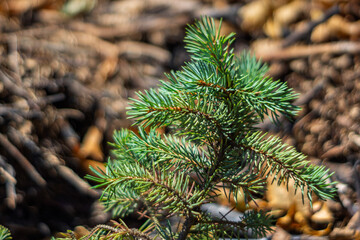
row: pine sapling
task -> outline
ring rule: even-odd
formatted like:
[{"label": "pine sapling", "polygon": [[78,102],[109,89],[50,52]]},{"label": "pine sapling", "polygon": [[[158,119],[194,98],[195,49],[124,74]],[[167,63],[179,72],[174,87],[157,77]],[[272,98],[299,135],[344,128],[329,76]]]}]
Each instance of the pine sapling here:
[{"label": "pine sapling", "polygon": [[[93,169],[98,177],[88,177],[98,183],[97,187],[103,187],[103,193],[100,200],[118,216],[123,217],[135,211],[149,218],[140,229],[129,229],[123,221],[112,227],[97,227],[86,239],[98,239],[100,235],[115,239],[218,239],[226,237],[239,238],[251,232],[251,237],[262,237],[271,229],[272,223],[271,219],[266,213],[254,210],[248,211],[237,221],[231,221],[226,218],[216,219],[200,207],[205,204],[215,202],[216,194],[221,189],[226,190],[229,201],[239,202],[237,193],[241,191],[246,199],[251,200],[264,194],[267,179],[277,184],[288,183],[291,178],[294,182],[295,188],[311,201],[313,194],[324,200],[334,197],[336,190],[330,180],[331,174],[322,166],[311,165],[304,155],[291,146],[284,144],[279,138],[260,131],[256,126],[268,116],[273,122],[278,123],[280,114],[290,119],[300,110],[291,103],[297,98],[297,94],[282,81],[275,81],[265,75],[268,68],[247,53],[236,57],[231,46],[235,39],[233,34],[221,36],[213,18],[203,17],[193,25],[188,26],[185,41],[187,50],[192,58],[178,71],[172,71],[157,89],[150,89],[138,94],[138,99],[131,99],[128,115],[133,118],[138,126],[138,134],[124,128],[114,133],[113,158],[108,161],[105,172]],[[168,134],[159,134],[156,129],[165,126]],[[177,225],[167,219],[180,219]]]}]

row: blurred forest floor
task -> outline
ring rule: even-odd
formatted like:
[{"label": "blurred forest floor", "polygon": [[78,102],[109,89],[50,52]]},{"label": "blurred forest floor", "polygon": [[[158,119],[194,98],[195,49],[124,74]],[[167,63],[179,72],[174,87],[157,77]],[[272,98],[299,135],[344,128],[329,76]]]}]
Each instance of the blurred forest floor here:
[{"label": "blurred forest floor", "polygon": [[[0,0],[0,223],[11,229],[14,239],[47,239],[56,232],[72,229],[86,232],[85,228],[108,222],[111,217],[96,200],[101,193],[90,188],[90,183],[83,180],[84,175],[90,174],[89,166],[102,167],[109,155],[113,130],[132,125],[125,115],[128,98],[135,97],[134,92],[156,86],[159,79],[164,79],[163,73],[180,67],[188,58],[183,42],[186,24],[203,15],[224,19],[222,33],[236,32],[237,39],[234,46],[238,54],[243,50],[250,51],[270,65],[269,76],[286,82],[300,94],[296,104],[304,108],[292,123],[283,118],[281,127],[277,127],[267,120],[258,127],[278,134],[287,142],[306,154],[314,164],[324,164],[335,172],[332,178],[338,182],[338,201],[315,201],[312,209],[307,202],[303,204],[298,192],[294,197],[292,188],[288,194],[283,186],[270,186],[266,196],[250,207],[266,209],[277,219],[277,226],[269,238],[276,239],[360,239],[360,60],[360,2],[333,0],[258,0],[252,1],[200,0]],[[135,215],[129,222],[136,225],[138,220]]]}]

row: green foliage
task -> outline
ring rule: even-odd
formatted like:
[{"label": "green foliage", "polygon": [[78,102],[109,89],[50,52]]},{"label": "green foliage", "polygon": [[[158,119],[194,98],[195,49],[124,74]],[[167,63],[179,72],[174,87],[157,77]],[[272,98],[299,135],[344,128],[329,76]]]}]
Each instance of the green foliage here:
[{"label": "green foliage", "polygon": [[[268,115],[276,124],[281,114],[291,119],[300,109],[292,104],[298,95],[284,83],[280,81],[274,81],[265,75],[268,68],[246,53],[236,58],[230,45],[235,41],[234,34],[222,36],[213,19],[205,17],[187,28],[186,47],[192,58],[180,71],[173,71],[167,75],[168,81],[162,81],[158,88],[138,93],[138,99],[132,99],[128,113],[130,118],[134,118],[139,127],[138,134],[124,129],[114,133],[114,159],[109,160],[105,172],[93,169],[98,177],[88,177],[104,188],[101,201],[118,216],[122,217],[134,211],[142,211],[149,219],[141,229],[135,231],[124,226],[121,232],[126,239],[137,234],[144,234],[140,238],[153,239],[157,237],[164,239],[214,239],[245,236],[260,237],[270,231],[271,219],[266,213],[253,211],[246,212],[243,218],[230,222],[225,216],[221,219],[214,219],[200,208],[203,204],[215,202],[217,189],[224,188],[230,198],[237,202],[238,191],[242,191],[247,199],[251,199],[264,193],[267,178],[279,184],[294,180],[296,188],[312,201],[312,192],[322,199],[333,198],[336,191],[329,179],[331,175],[324,167],[310,165],[305,156],[292,147],[282,143],[280,139],[260,131],[254,127]],[[165,221],[172,216],[177,216],[181,219],[176,232],[173,225]],[[156,128],[169,126],[171,134],[158,134]],[[99,230],[118,234],[118,230],[100,227]],[[145,127],[150,127],[150,131],[145,131]]]},{"label": "green foliage", "polygon": [[8,240],[12,239],[10,231],[5,227],[1,225],[0,226],[0,240]]}]

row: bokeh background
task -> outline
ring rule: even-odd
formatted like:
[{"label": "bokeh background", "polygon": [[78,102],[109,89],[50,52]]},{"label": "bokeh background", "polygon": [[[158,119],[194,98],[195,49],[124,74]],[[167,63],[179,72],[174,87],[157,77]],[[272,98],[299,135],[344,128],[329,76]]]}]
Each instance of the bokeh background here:
[{"label": "bokeh background", "polygon": [[[266,195],[249,207],[270,211],[276,219],[277,225],[268,237],[274,239],[360,239],[359,201],[360,197],[360,28],[360,2],[355,0],[256,0],[252,1],[202,0],[0,0],[0,223],[10,229],[15,239],[47,239],[55,233],[74,228],[79,236],[97,224],[107,223],[111,217],[97,200],[101,192],[90,188],[92,183],[84,180],[84,176],[91,173],[89,166],[102,168],[110,155],[110,145],[114,129],[131,128],[131,121],[126,119],[126,109],[129,97],[136,97],[135,92],[156,86],[159,79],[164,79],[164,72],[179,68],[189,57],[184,48],[183,40],[186,26],[204,14],[222,20],[222,34],[235,32],[237,39],[234,45],[236,52],[249,51],[270,66],[268,76],[287,82],[300,95],[295,103],[303,109],[293,121],[282,119],[280,128],[267,120],[258,127],[275,134],[307,155],[314,164],[324,164],[336,173],[331,177],[337,182],[338,196],[336,201],[321,202],[315,199],[313,208],[290,188],[289,194],[284,186],[270,186]],[[138,226],[141,222],[135,214],[125,221],[131,226]],[[220,195],[218,204],[225,204]]]}]

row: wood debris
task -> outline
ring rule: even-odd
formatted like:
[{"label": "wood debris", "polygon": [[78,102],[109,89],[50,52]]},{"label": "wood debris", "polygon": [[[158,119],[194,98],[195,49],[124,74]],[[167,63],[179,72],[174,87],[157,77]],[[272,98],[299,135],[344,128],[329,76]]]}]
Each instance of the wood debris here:
[{"label": "wood debris", "polygon": [[271,66],[270,76],[280,78],[301,95],[295,103],[303,108],[292,124],[282,117],[282,127],[276,127],[268,120],[258,126],[265,130],[277,131],[280,136],[310,157],[313,162],[325,161],[325,165],[337,172],[333,176],[338,182],[339,202],[314,202],[314,209],[299,203],[300,197],[286,195],[286,188],[273,189],[269,185],[269,193],[265,198],[239,204],[239,210],[254,208],[269,210],[283,226],[275,232],[274,239],[291,239],[293,233],[307,234],[308,239],[359,239],[359,228],[355,217],[359,207],[360,193],[358,162],[360,158],[360,49],[359,38],[360,2],[355,0],[345,1],[301,1],[297,0],[215,1],[185,0],[181,1],[155,0],[82,0],[6,0],[0,2],[0,194],[0,224],[7,223],[16,239],[41,239],[56,231],[64,231],[80,226],[94,226],[109,220],[109,214],[101,214],[96,202],[98,194],[83,177],[90,173],[89,166],[104,170],[104,162],[112,151],[106,142],[111,142],[113,131],[122,127],[130,128],[131,122],[125,118],[127,99],[136,96],[135,91],[157,86],[158,79],[164,79],[164,72],[178,68],[189,58],[183,47],[184,27],[195,18],[207,15],[223,20],[223,33],[236,32],[237,39],[234,45],[238,51],[248,49]]}]

